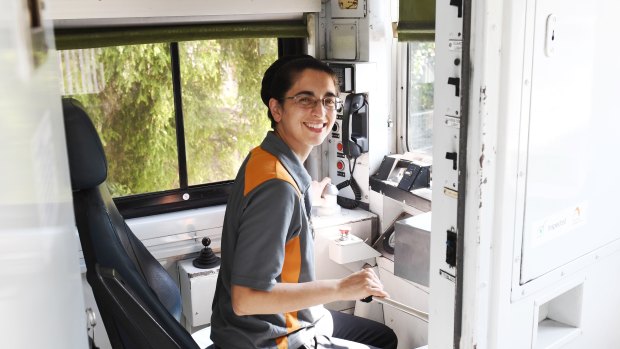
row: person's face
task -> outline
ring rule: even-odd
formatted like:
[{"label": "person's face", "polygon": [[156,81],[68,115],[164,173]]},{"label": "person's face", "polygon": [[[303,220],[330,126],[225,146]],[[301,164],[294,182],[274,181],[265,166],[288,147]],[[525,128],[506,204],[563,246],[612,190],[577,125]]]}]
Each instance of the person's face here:
[{"label": "person's face", "polygon": [[[271,98],[269,105],[274,119],[277,123],[276,130],[278,134],[284,141],[302,161],[306,159],[313,147],[321,144],[331,129],[335,121],[337,112],[335,109],[328,109],[323,105],[322,100],[327,97],[336,97],[336,89],[332,77],[324,72],[310,69],[306,69],[300,73],[292,86],[287,92],[281,102]],[[313,99],[318,99],[318,103],[311,107],[307,105],[308,98]]]}]

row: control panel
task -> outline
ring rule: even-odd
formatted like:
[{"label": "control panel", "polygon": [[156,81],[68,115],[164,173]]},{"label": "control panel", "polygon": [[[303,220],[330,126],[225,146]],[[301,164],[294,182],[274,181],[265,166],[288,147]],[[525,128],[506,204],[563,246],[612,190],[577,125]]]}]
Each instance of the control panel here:
[{"label": "control panel", "polygon": [[[369,128],[369,122],[371,106],[370,85],[369,77],[373,76],[375,65],[369,62],[327,62],[338,76],[339,82],[340,96],[344,102],[343,108],[338,111],[336,120],[330,134],[327,138],[327,164],[328,174],[334,184],[340,187],[339,197],[358,202],[355,206],[361,202],[368,203],[368,170]],[[356,184],[349,185],[352,173]]]}]

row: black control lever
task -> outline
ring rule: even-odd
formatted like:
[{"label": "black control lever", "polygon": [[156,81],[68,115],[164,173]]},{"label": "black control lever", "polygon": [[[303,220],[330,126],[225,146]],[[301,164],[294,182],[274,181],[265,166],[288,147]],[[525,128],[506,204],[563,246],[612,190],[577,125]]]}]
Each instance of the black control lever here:
[{"label": "black control lever", "polygon": [[220,266],[221,261],[220,258],[215,255],[213,251],[209,246],[211,242],[211,239],[205,236],[202,240],[202,244],[204,247],[201,251],[199,256],[193,260],[194,267],[202,269],[207,269],[214,268]]}]

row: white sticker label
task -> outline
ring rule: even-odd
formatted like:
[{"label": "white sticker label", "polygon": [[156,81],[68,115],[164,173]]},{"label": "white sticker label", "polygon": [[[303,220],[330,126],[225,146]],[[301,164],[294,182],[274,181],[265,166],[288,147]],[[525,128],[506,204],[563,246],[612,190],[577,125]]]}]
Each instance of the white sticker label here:
[{"label": "white sticker label", "polygon": [[450,51],[461,51],[462,49],[462,40],[460,40],[450,39],[448,43],[448,47]]},{"label": "white sticker label", "polygon": [[446,126],[456,128],[460,128],[460,118],[455,117],[451,116],[446,116],[445,123]]},{"label": "white sticker label", "polygon": [[534,245],[538,245],[554,239],[578,228],[586,223],[587,212],[585,202],[567,209],[566,209],[544,219],[535,222],[533,226],[533,239]]}]

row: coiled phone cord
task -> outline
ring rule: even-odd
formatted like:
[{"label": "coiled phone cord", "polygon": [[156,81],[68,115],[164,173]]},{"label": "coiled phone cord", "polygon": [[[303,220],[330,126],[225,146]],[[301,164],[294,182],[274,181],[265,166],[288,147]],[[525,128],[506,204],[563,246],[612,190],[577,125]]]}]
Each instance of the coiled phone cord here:
[{"label": "coiled phone cord", "polygon": [[359,206],[361,199],[361,189],[353,176],[356,164],[357,157],[355,157],[353,162],[353,166],[351,166],[351,160],[352,159],[348,158],[349,166],[350,179],[340,183],[336,186],[338,190],[340,190],[349,186],[350,186],[355,198],[354,200],[340,196],[337,197],[337,201],[338,205],[347,209],[353,209]]}]

